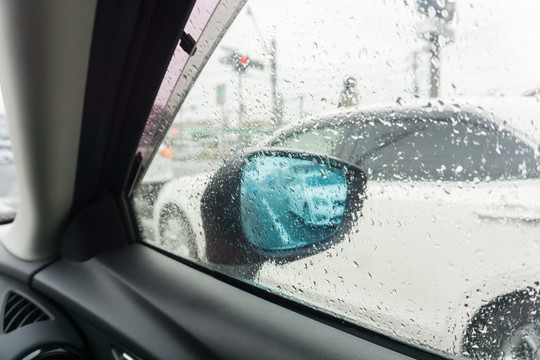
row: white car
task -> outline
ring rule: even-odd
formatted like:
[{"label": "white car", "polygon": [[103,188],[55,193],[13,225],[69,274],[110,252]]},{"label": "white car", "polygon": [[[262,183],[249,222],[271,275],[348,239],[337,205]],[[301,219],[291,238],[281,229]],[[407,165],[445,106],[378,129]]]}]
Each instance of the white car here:
[{"label": "white car", "polygon": [[338,181],[338,176],[321,178],[319,172],[294,179],[289,186],[290,189],[293,194],[288,199],[288,206],[292,214],[293,214],[309,225],[318,226],[334,226],[340,222],[345,209],[346,186]]},{"label": "white car", "polygon": [[[466,355],[497,354],[511,359],[515,351],[535,352],[540,341],[540,303],[536,301],[540,287],[540,183],[539,132],[535,122],[540,112],[540,104],[533,100],[501,101],[419,101],[411,105],[376,106],[352,109],[314,118],[286,128],[261,146],[299,149],[334,156],[358,165],[368,176],[366,199],[358,220],[342,242],[319,254],[285,264],[265,263],[257,272],[255,281],[265,288],[324,309],[330,301],[335,314],[418,344],[428,343],[439,350]],[[200,198],[212,174],[207,173],[194,176],[177,178],[163,186],[155,203],[153,224],[163,246],[181,256],[205,262],[206,246],[200,211]],[[342,286],[324,280],[331,276],[341,279]]]}]

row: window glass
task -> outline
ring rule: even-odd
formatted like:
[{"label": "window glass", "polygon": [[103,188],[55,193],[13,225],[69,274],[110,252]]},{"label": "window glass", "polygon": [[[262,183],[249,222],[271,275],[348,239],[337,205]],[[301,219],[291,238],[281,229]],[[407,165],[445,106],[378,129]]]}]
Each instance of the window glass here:
[{"label": "window glass", "polygon": [[8,126],[6,118],[2,94],[0,90],[0,224],[11,221],[15,215],[19,200],[16,179],[14,160],[11,145],[11,140],[9,135]]},{"label": "window glass", "polygon": [[[164,131],[152,131],[147,162],[143,161],[144,176],[131,197],[142,242],[170,253],[378,333],[443,355],[479,359],[535,359],[540,353],[540,147],[540,77],[538,35],[540,6],[536,1],[469,0],[341,1],[338,5],[325,1],[250,0],[235,13],[228,2],[219,3],[197,43],[198,50],[187,61],[166,103],[152,114],[148,123]],[[228,9],[232,22],[217,16]],[[221,35],[212,26],[219,23]]]},{"label": "window glass", "polygon": [[335,151],[337,144],[343,140],[343,125],[333,125],[323,128],[307,128],[305,127],[293,130],[287,133],[280,135],[277,140],[269,142],[269,146],[297,149],[319,153],[325,155],[335,155]]},{"label": "window glass", "polygon": [[396,138],[381,142],[379,146],[369,150],[359,158],[358,164],[377,180],[422,180],[469,181],[504,180],[530,178],[537,178],[539,162],[532,148],[507,132],[498,132],[473,125],[440,123],[421,124],[403,132]]},{"label": "window glass", "polygon": [[533,143],[528,143],[525,135],[508,131],[482,122],[482,118],[475,114],[461,113],[457,114],[448,114],[448,118],[453,118],[456,123],[442,119],[443,115],[434,118],[432,114],[417,112],[413,119],[397,119],[387,123],[376,120],[372,123],[353,123],[349,125],[347,138],[357,138],[353,143],[345,143],[337,149],[339,157],[346,159],[359,166],[374,180],[472,181],[476,182],[483,181],[539,178],[539,158]]}]

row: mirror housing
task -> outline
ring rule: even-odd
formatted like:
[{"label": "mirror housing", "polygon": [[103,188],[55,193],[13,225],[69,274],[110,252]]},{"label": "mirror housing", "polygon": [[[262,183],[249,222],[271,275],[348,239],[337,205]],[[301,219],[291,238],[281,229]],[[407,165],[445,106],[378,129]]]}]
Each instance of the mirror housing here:
[{"label": "mirror housing", "polygon": [[206,240],[206,258],[214,264],[235,265],[252,265],[269,260],[281,262],[293,260],[319,252],[344,239],[361,209],[366,186],[366,175],[356,166],[332,157],[285,149],[263,149],[238,156],[220,168],[211,179],[202,196],[201,211]]}]

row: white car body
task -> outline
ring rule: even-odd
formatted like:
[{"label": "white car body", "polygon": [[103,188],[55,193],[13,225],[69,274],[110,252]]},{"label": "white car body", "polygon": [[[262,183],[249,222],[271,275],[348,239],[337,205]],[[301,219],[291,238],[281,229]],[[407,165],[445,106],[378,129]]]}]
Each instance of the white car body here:
[{"label": "white car body", "polygon": [[289,196],[288,207],[292,213],[305,222],[311,225],[319,226],[330,225],[338,225],[343,215],[345,207],[346,193],[347,190],[345,184],[327,184],[316,187],[305,184],[310,179],[302,178],[297,181],[293,181],[289,186],[293,196]]},{"label": "white car body", "polygon": [[[479,182],[437,181],[368,181],[366,199],[359,219],[345,239],[322,253],[284,264],[265,263],[259,271],[255,283],[269,290],[306,303],[377,331],[383,330],[391,336],[404,339],[451,353],[460,354],[462,338],[471,319],[480,308],[499,296],[532,287],[537,288],[540,275],[540,179]],[[160,212],[165,205],[172,202],[182,210],[192,227],[201,259],[204,263],[205,242],[200,211],[200,198],[212,174],[206,173],[197,176],[176,178],[163,187],[155,204],[153,220],[157,235]],[[530,144],[540,144],[539,130],[531,120],[540,115],[540,104],[532,100],[509,109],[503,101],[481,103],[483,108],[506,120],[508,125],[527,134]]]}]

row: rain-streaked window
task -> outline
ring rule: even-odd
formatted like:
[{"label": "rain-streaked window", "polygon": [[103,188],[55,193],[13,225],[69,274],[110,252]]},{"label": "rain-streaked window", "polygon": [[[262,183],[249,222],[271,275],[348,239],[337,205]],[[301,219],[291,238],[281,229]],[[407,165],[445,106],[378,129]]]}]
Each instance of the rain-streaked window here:
[{"label": "rain-streaked window", "polygon": [[14,159],[12,151],[11,142],[4,106],[2,94],[0,90],[0,224],[12,221],[15,216],[19,200],[18,190],[16,180]]},{"label": "rain-streaked window", "polygon": [[250,0],[235,13],[229,4],[219,2],[180,74],[168,73],[167,95],[158,99],[149,123],[154,131],[146,135],[143,168],[146,172],[131,198],[142,240],[149,245],[327,313],[347,322],[439,354],[478,359],[536,359],[540,353],[540,164],[540,49],[538,44],[540,4],[534,1],[454,0],[340,1],[338,5],[325,1]]}]

